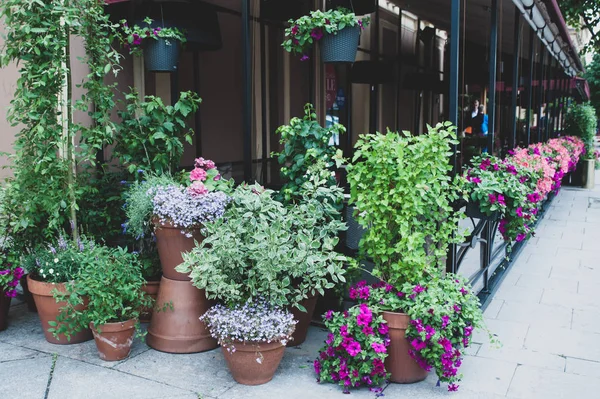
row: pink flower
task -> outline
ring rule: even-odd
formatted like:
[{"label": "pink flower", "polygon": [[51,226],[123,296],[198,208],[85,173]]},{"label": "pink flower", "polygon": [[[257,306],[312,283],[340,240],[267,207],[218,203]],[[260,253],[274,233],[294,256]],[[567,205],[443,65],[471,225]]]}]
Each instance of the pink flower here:
[{"label": "pink flower", "polygon": [[492,203],[492,205],[496,203],[497,202],[497,198],[496,194],[492,194],[494,193],[490,194],[489,193],[488,198],[491,205]]},{"label": "pink flower", "polygon": [[325,319],[330,320],[331,320],[333,316],[333,311],[331,310],[329,310],[326,312]]},{"label": "pink flower", "polygon": [[354,357],[359,353],[363,350],[362,349],[359,342],[353,340],[346,346],[346,350],[350,356]]},{"label": "pink flower", "polygon": [[369,299],[370,295],[370,290],[368,286],[366,286],[359,289],[359,297],[364,300],[365,300]]},{"label": "pink flower", "polygon": [[499,205],[507,206],[506,205],[506,204],[504,195],[500,194],[499,194],[497,198],[498,200]]},{"label": "pink flower", "polygon": [[221,180],[222,176],[219,174],[218,174],[212,179],[215,181],[217,181]]},{"label": "pink flower", "polygon": [[389,328],[387,324],[385,324],[381,323],[378,329],[379,334],[383,335],[388,334],[389,330]]},{"label": "pink flower", "polygon": [[419,339],[413,339],[411,342],[411,346],[417,351],[419,351],[423,349],[427,346],[427,344]]},{"label": "pink flower", "polygon": [[467,295],[468,293],[468,292],[463,286],[460,290],[461,294],[463,295]]},{"label": "pink flower", "polygon": [[326,342],[327,345],[331,345],[334,342],[335,338],[333,334],[329,333]]},{"label": "pink flower", "polygon": [[372,321],[372,313],[368,306],[364,304],[360,304],[360,312],[358,316],[357,317],[357,324],[360,326],[368,326]]},{"label": "pink flower", "polygon": [[320,374],[321,370],[321,365],[319,361],[320,360],[315,360],[313,364],[314,370],[316,374]]},{"label": "pink flower", "polygon": [[397,295],[400,299],[401,298],[405,296],[406,295],[402,292],[398,292]]},{"label": "pink flower", "polygon": [[453,308],[456,313],[460,313],[461,312],[461,308],[460,305],[455,304],[454,306],[453,304]]},{"label": "pink flower", "polygon": [[435,335],[435,330],[432,326],[428,325],[425,327],[426,335],[426,339],[428,340]]},{"label": "pink flower", "polygon": [[516,241],[519,242],[523,241],[526,238],[526,234],[523,233],[519,233],[516,237]]},{"label": "pink flower", "polygon": [[424,287],[420,285],[416,285],[413,289],[413,292],[417,294],[422,292],[425,291],[425,287]]},{"label": "pink flower", "polygon": [[491,165],[491,161],[489,159],[485,159],[480,163],[479,168],[482,170],[487,170],[487,168]]},{"label": "pink flower", "polygon": [[202,182],[198,181],[194,181],[191,186],[187,188],[188,193],[193,196],[199,196],[204,195],[208,193],[208,190]]},{"label": "pink flower", "polygon": [[362,332],[366,335],[374,335],[374,331],[372,327],[368,326],[364,326],[362,330]]},{"label": "pink flower", "polygon": [[291,28],[291,34],[295,36],[296,35],[299,33],[299,27],[300,26],[296,25]]},{"label": "pink flower", "polygon": [[385,345],[375,342],[374,341],[371,345],[371,346],[376,353],[386,353],[386,349]]},{"label": "pink flower", "polygon": [[447,315],[443,315],[442,318],[442,328],[445,329],[449,323],[449,316]]},{"label": "pink flower", "polygon": [[205,170],[200,168],[194,168],[190,173],[190,180],[193,181],[205,181],[207,177],[207,174]]}]

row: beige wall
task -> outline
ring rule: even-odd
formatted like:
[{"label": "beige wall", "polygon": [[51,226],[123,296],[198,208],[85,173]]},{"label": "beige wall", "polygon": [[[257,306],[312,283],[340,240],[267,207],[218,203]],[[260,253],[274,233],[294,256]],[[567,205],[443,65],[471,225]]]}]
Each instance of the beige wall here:
[{"label": "beige wall", "polygon": [[[12,64],[4,68],[0,69],[0,152],[12,152],[12,145],[17,128],[11,127],[7,120],[7,114],[9,105],[16,87],[16,82],[18,77],[18,73],[16,65]],[[8,160],[4,157],[0,155],[0,180],[10,175],[10,170],[1,167],[8,165]],[[4,38],[3,40],[4,27],[0,23],[0,47],[4,47]]]}]

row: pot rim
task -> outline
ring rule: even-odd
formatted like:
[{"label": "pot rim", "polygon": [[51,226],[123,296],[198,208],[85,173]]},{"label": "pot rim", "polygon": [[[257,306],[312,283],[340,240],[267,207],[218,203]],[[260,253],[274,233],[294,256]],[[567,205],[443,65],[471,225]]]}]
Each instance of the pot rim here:
[{"label": "pot rim", "polygon": [[175,226],[171,220],[163,220],[158,217],[154,215],[151,219],[151,223],[153,224],[155,229],[157,228],[162,229],[175,229],[183,231],[195,232],[199,232],[203,225],[195,225],[192,227],[183,227]]},{"label": "pot rim", "polygon": [[96,328],[93,322],[90,322],[89,326],[95,334],[99,334],[120,332],[132,329],[135,329],[136,323],[139,321],[136,319],[131,319],[119,322],[107,323],[101,326],[101,331],[99,332]]},{"label": "pot rim", "polygon": [[74,281],[72,281],[57,283],[45,282],[35,279],[29,274],[27,276],[27,282],[29,290],[32,294],[40,296],[53,296],[52,292],[55,288],[60,292],[66,292],[66,284]]},{"label": "pot rim", "polygon": [[[405,313],[399,312],[383,311],[383,317],[390,329],[399,329],[403,330],[407,329],[410,322],[410,317]],[[385,318],[387,314],[389,318]]]}]

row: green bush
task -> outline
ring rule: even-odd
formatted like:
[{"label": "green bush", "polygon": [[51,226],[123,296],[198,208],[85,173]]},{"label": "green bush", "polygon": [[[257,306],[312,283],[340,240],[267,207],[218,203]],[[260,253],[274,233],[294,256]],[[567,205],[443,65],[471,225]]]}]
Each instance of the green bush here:
[{"label": "green bush", "polygon": [[584,141],[586,153],[583,155],[583,159],[594,159],[595,157],[594,138],[596,134],[597,120],[595,110],[590,103],[584,103],[571,106],[566,115],[566,134],[579,137]]}]

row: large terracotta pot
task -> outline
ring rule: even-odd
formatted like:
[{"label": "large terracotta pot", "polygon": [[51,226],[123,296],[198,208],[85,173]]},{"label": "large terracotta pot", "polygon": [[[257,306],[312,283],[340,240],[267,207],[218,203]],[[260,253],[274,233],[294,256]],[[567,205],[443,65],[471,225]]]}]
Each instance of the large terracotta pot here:
[{"label": "large terracotta pot", "polygon": [[293,338],[288,344],[289,347],[297,346],[303,343],[306,339],[307,334],[314,312],[317,301],[318,296],[314,295],[300,302],[300,304],[306,308],[307,312],[303,312],[294,306],[289,310],[293,313],[294,318],[297,322],[292,338]]},{"label": "large terracotta pot", "polygon": [[6,296],[4,290],[0,290],[0,332],[6,329],[8,325],[8,315],[12,298]]},{"label": "large terracotta pot", "polygon": [[[66,302],[56,302],[53,296],[52,292],[56,289],[61,292],[66,292],[66,288],[65,283],[47,283],[38,281],[28,276],[27,281],[29,289],[33,296],[42,325],[46,340],[51,343],[56,344],[74,344],[84,342],[92,339],[92,335],[91,330],[86,329],[71,335],[70,340],[61,333],[58,339],[54,337],[52,333],[48,332],[48,328],[50,328],[49,321],[55,321],[60,312],[60,308],[65,306]],[[80,305],[75,308],[78,310],[84,310],[87,305]]]},{"label": "large terracotta pot", "polygon": [[408,341],[405,337],[406,330],[409,324],[410,319],[407,315],[403,313],[383,312],[383,318],[387,323],[389,328],[390,342],[388,349],[388,356],[385,360],[385,366],[387,371],[391,374],[390,381],[397,383],[415,383],[423,380],[427,377],[428,372],[419,366],[415,360],[410,357],[409,352],[410,346]]},{"label": "large terracotta pot", "polygon": [[[285,347],[281,342],[263,343],[258,344],[254,343],[250,343],[234,342],[235,350],[231,352],[222,346],[222,351],[230,371],[233,377],[238,383],[246,385],[260,385],[271,381],[284,355]],[[258,363],[256,359],[262,355],[262,362]]]},{"label": "large terracotta pot", "polygon": [[170,353],[193,353],[211,350],[217,347],[217,342],[210,334],[204,323],[198,319],[212,306],[206,298],[203,290],[198,289],[192,285],[191,281],[179,281],[169,279],[163,276],[161,280],[158,295],[153,314],[148,330],[147,339],[147,344],[157,350]]},{"label": "large terracotta pot", "polygon": [[136,319],[115,323],[107,323],[96,329],[94,325],[90,324],[98,351],[101,359],[105,361],[116,361],[124,359],[128,357],[130,353],[135,331]]},{"label": "large terracotta pot", "polygon": [[[158,281],[149,281],[145,283],[142,287],[142,291],[143,291],[152,298],[156,301],[158,294],[160,284],[160,280]],[[140,316],[140,322],[147,323],[151,321],[153,309],[149,309],[145,309],[141,311]]]},{"label": "large terracotta pot", "polygon": [[27,281],[28,274],[25,274],[20,280],[20,284],[23,290],[23,294],[24,300],[27,305],[28,310],[31,312],[37,312],[37,308],[35,304],[35,302],[31,293],[29,290],[28,286]]},{"label": "large terracotta pot", "polygon": [[195,241],[200,243],[203,239],[199,229],[191,231],[192,237],[188,237],[181,233],[182,229],[174,226],[169,223],[160,223],[157,219],[153,219],[158,251],[164,277],[172,280],[187,281],[191,280],[188,275],[176,271],[175,269],[179,264],[183,263],[182,253],[191,251],[195,246]]}]

